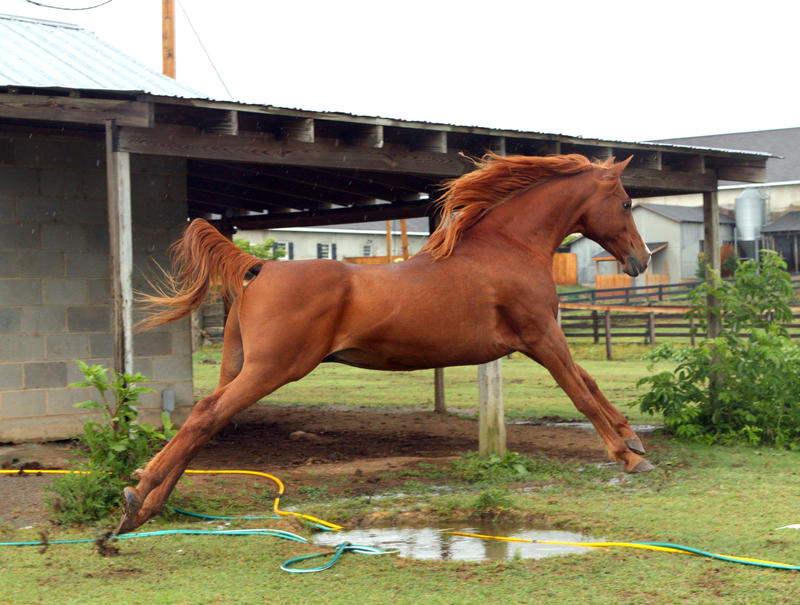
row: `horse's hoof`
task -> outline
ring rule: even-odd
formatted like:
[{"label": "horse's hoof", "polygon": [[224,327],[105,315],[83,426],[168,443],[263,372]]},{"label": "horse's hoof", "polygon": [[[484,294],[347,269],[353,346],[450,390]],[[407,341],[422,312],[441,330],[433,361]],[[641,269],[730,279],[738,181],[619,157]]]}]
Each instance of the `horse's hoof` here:
[{"label": "horse's hoof", "polygon": [[633,473],[637,473],[648,472],[653,470],[656,468],[648,460],[642,459],[639,463],[634,466],[629,472]]},{"label": "horse's hoof", "polygon": [[140,468],[137,468],[132,472],[131,477],[133,479],[140,480],[143,478],[144,474],[144,469]]},{"label": "horse's hoof", "polygon": [[123,514],[119,524],[114,534],[118,535],[129,532],[136,528],[136,519],[142,503],[134,489],[130,487],[126,487],[123,492],[122,497],[122,502]]},{"label": "horse's hoof", "polygon": [[641,455],[645,455],[646,451],[641,441],[638,437],[634,437],[625,440],[624,442],[628,449],[635,453]]}]

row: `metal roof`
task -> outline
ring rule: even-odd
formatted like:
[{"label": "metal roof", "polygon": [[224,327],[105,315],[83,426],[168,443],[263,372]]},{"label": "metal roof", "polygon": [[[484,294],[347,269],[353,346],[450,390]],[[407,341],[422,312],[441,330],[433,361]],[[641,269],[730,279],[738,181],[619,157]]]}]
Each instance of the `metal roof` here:
[{"label": "metal roof", "polygon": [[125,91],[140,91],[152,94],[188,98],[201,98],[205,95],[151,69],[98,38],[91,32],[71,24],[6,15],[0,16],[0,85],[13,86]]},{"label": "metal roof", "polygon": [[800,211],[793,211],[785,214],[773,222],[765,226],[761,230],[762,233],[798,232],[800,232]]},{"label": "metal roof", "polygon": [[[643,207],[676,222],[703,223],[703,210],[702,206],[682,206],[661,204],[645,203],[641,203],[636,207]],[[734,224],[735,220],[731,217],[721,212],[719,217],[720,223]]]}]

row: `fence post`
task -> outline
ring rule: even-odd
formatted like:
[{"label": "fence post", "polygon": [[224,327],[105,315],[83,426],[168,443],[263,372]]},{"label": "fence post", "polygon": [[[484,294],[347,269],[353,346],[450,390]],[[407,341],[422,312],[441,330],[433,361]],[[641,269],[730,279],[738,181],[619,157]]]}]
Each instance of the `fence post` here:
[{"label": "fence post", "polygon": [[658,297],[659,301],[663,301],[663,285],[658,284]]},{"label": "fence post", "polygon": [[607,360],[612,360],[612,353],[611,330],[611,322],[610,311],[607,310],[604,312],[605,326],[606,350]]},{"label": "fence post", "polygon": [[694,326],[695,322],[694,320],[694,316],[693,316],[691,317],[690,318],[689,324],[690,334],[690,343],[693,348],[695,345],[695,333]]},{"label": "fence post", "polygon": [[655,345],[655,314],[651,311],[648,316],[648,336],[650,346]]},{"label": "fence post", "polygon": [[597,310],[592,310],[593,339],[593,341],[596,345],[599,341],[599,318]]},{"label": "fence post", "polygon": [[487,457],[493,454],[502,457],[506,455],[506,429],[504,419],[502,389],[502,372],[501,359],[478,365],[479,395],[479,453],[481,457]]},{"label": "fence post", "polygon": [[444,378],[444,372],[443,368],[434,368],[434,413],[445,414],[446,412]]}]

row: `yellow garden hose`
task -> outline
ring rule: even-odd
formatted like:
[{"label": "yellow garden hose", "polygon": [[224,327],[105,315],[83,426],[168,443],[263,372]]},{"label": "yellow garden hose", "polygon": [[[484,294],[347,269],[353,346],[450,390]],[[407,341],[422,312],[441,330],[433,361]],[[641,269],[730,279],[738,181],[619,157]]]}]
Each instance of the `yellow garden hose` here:
[{"label": "yellow garden hose", "polygon": [[[273,511],[277,514],[283,516],[291,516],[299,518],[315,523],[332,530],[341,530],[342,526],[322,520],[312,516],[295,512],[279,510],[279,502],[281,497],[285,491],[284,485],[280,479],[272,475],[263,472],[244,470],[185,470],[185,474],[215,474],[248,475],[263,477],[272,481],[278,486],[278,494],[274,500],[273,505]],[[5,474],[30,474],[34,475],[43,474],[89,474],[90,471],[71,470],[61,469],[33,469],[11,470],[1,469],[0,473]]]}]

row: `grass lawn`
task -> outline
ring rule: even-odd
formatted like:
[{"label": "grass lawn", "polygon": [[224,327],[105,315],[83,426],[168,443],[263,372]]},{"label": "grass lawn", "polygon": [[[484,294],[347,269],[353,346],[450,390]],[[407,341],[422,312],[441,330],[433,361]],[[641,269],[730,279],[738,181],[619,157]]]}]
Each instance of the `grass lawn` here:
[{"label": "grass lawn", "polygon": [[[275,404],[313,406],[343,406],[377,408],[416,408],[433,409],[433,371],[399,372],[384,372],[358,369],[339,364],[322,364],[301,381],[285,385],[262,401]],[[512,420],[557,417],[572,420],[586,420],[544,368],[520,354],[514,354],[512,359],[503,359],[504,407],[507,419]],[[620,344],[615,347],[616,361],[606,362],[604,345],[575,344],[572,348],[577,360],[596,380],[607,397],[634,423],[659,421],[633,407],[637,394],[636,382],[648,373],[649,362],[641,360],[641,354],[648,348],[638,344]],[[478,413],[477,370],[475,366],[445,368],[446,405],[450,409],[465,413]],[[195,353],[195,396],[199,398],[212,392],[217,382],[221,352],[219,348],[206,348]],[[670,368],[669,364],[660,364],[657,369]]]}]

